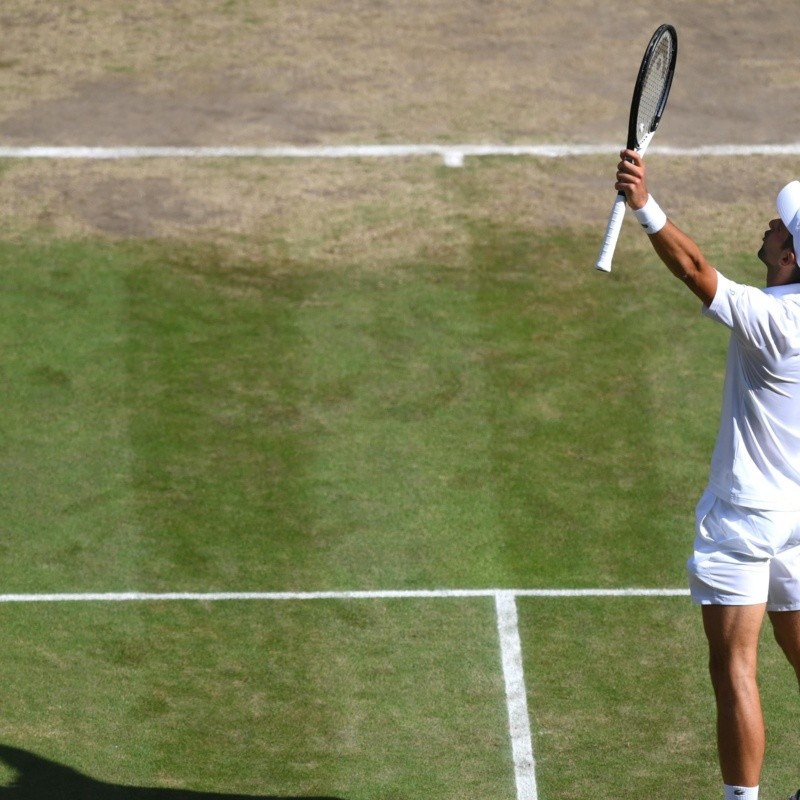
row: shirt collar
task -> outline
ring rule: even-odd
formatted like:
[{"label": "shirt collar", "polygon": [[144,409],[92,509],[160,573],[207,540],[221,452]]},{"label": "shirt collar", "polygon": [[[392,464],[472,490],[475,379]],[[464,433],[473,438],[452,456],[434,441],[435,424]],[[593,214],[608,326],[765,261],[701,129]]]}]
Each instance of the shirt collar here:
[{"label": "shirt collar", "polygon": [[790,294],[800,293],[800,283],[791,283],[782,285],[769,287],[765,287],[763,291],[768,294],[775,296],[784,296]]}]

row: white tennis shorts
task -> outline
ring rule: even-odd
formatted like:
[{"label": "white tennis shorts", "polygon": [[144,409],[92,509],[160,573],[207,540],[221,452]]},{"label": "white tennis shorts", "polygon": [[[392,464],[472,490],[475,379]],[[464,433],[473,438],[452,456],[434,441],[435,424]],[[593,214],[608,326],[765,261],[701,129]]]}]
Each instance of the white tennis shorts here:
[{"label": "white tennis shorts", "polygon": [[696,604],[747,605],[766,603],[768,611],[791,611],[800,609],[800,511],[765,511],[736,506],[721,500],[707,490],[697,504],[694,552],[687,565],[692,599]]}]

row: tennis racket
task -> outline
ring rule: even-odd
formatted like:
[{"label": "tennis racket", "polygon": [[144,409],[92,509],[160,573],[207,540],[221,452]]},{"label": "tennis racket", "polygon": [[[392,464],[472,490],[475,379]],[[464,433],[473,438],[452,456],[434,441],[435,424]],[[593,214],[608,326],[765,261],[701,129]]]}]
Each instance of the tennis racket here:
[{"label": "tennis racket", "polygon": [[[677,36],[675,28],[670,25],[661,25],[654,33],[646,49],[635,84],[631,106],[628,127],[627,149],[636,150],[640,155],[644,154],[659,124],[665,108],[674,75],[677,53]],[[625,195],[620,190],[613,206],[595,268],[610,273],[614,253],[623,222],[626,205]]]}]

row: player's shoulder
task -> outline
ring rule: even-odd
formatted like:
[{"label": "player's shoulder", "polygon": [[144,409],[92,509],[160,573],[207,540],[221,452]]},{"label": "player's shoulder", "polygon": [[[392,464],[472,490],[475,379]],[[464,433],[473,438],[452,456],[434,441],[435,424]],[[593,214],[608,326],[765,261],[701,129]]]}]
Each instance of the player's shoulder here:
[{"label": "player's shoulder", "polygon": [[710,305],[704,309],[704,314],[730,328],[739,337],[760,347],[769,342],[782,342],[780,349],[784,349],[788,342],[800,342],[800,283],[764,288],[737,282],[726,277],[718,272],[718,281],[716,293]]}]

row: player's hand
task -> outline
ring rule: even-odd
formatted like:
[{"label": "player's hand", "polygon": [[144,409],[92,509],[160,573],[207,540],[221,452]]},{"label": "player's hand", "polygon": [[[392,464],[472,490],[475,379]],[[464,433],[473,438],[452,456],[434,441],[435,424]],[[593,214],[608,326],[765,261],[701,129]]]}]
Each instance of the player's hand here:
[{"label": "player's hand", "polygon": [[625,193],[628,204],[634,210],[643,207],[646,203],[649,195],[646,183],[646,172],[643,159],[637,152],[625,149],[620,154],[621,160],[617,168],[615,188]]}]

